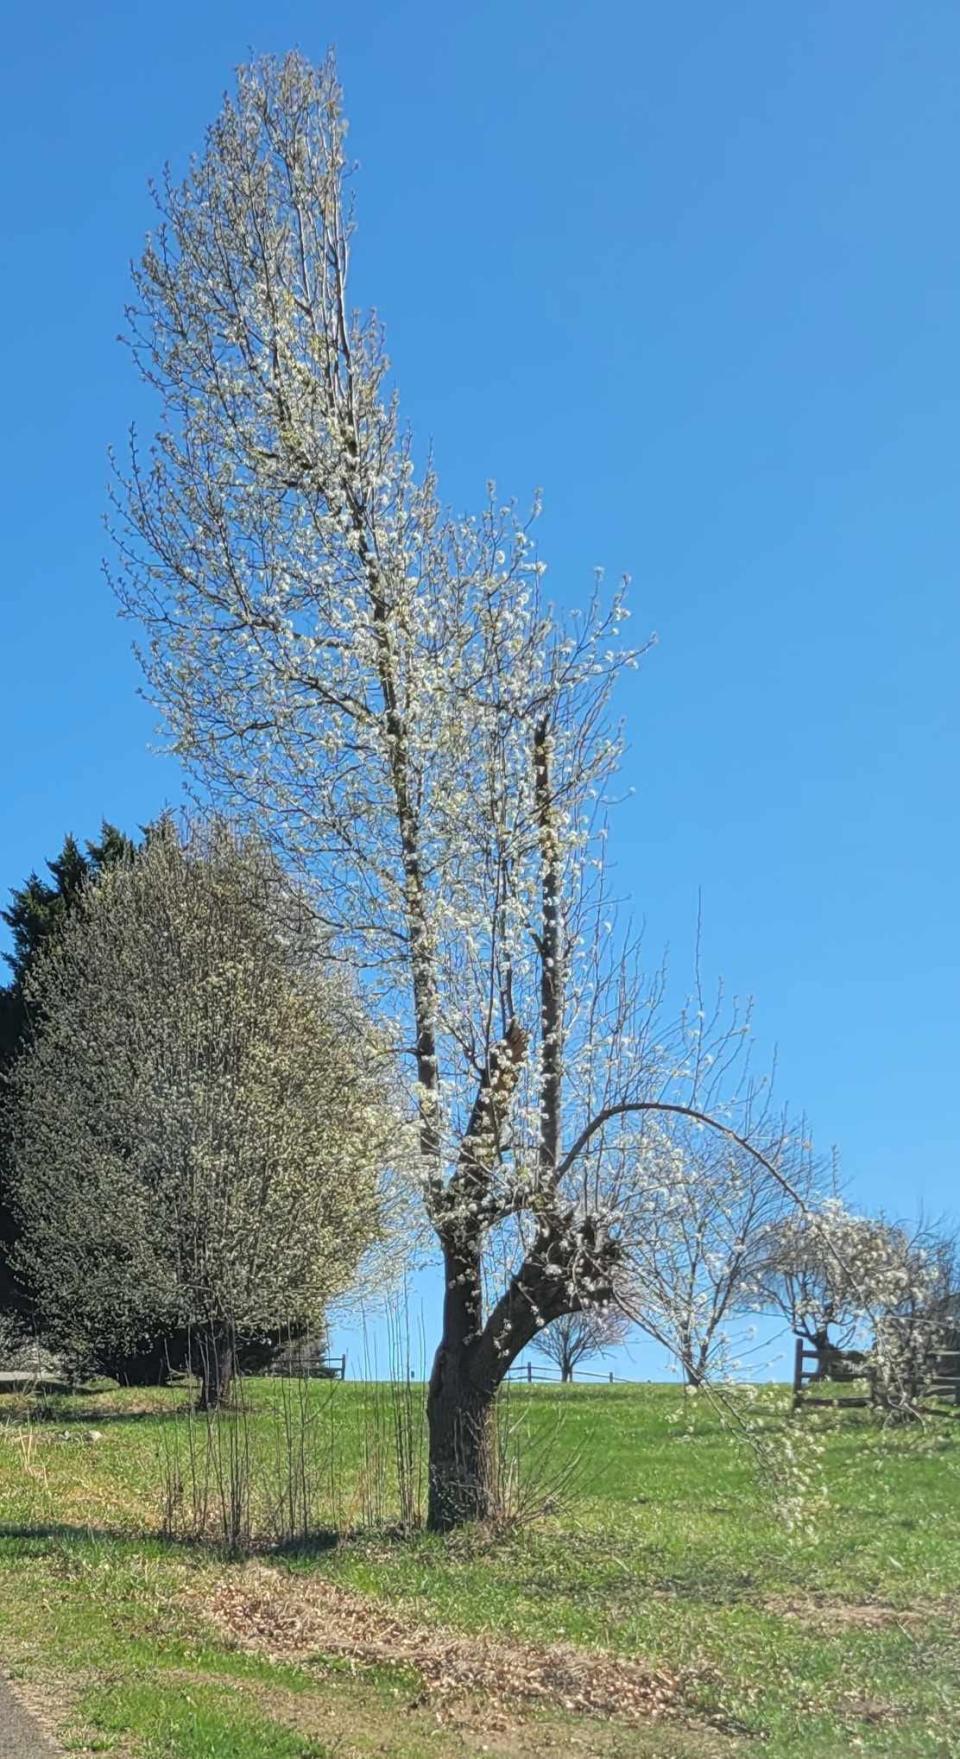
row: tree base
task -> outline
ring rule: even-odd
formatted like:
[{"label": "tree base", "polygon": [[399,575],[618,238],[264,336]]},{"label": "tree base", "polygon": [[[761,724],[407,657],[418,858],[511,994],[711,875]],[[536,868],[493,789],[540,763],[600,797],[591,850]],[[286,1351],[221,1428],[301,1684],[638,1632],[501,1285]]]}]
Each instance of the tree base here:
[{"label": "tree base", "polygon": [[429,1442],[429,1481],[427,1525],[431,1531],[444,1532],[472,1522],[489,1522],[498,1512],[497,1456],[495,1410],[495,1389],[478,1390],[461,1368],[458,1372],[442,1360],[442,1351],[430,1382],[427,1406]]}]

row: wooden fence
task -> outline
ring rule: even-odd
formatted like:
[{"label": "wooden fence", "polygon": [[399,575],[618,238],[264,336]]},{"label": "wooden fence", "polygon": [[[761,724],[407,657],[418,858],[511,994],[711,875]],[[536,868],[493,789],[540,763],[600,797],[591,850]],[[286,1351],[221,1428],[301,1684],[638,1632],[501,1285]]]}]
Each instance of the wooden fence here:
[{"label": "wooden fence", "polygon": [[[558,1383],[563,1384],[561,1371],[557,1366],[529,1363],[516,1365],[509,1369],[505,1378],[511,1381],[522,1381],[529,1385],[537,1382]],[[618,1379],[612,1372],[604,1373],[575,1369],[571,1373],[570,1380],[599,1382],[607,1384],[628,1384]]]},{"label": "wooden fence", "polygon": [[[805,1337],[797,1336],[796,1340],[793,1385],[793,1404],[795,1409],[801,1406],[826,1406],[869,1407],[872,1402],[871,1394],[837,1394],[826,1396],[810,1393],[811,1386],[831,1384],[821,1372],[819,1352],[810,1346]],[[850,1378],[865,1378],[851,1373]],[[814,1367],[807,1367],[807,1363],[813,1363]]]},{"label": "wooden fence", "polygon": [[309,1351],[300,1355],[294,1350],[288,1350],[265,1370],[268,1376],[276,1378],[346,1380],[347,1354],[333,1358],[314,1356]]},{"label": "wooden fence", "polygon": [[[875,1403],[872,1387],[864,1393],[819,1393],[813,1389],[837,1384],[832,1378],[821,1373],[819,1355],[801,1335],[796,1340],[793,1385],[793,1409],[804,1407],[869,1407]],[[928,1379],[921,1394],[918,1409],[934,1414],[944,1414],[952,1407],[960,1409],[960,1349],[941,1349],[931,1356]],[[846,1364],[845,1379],[869,1382],[870,1376],[866,1367],[858,1374],[859,1362],[852,1360]],[[837,1351],[837,1362],[842,1363],[843,1353]]]}]

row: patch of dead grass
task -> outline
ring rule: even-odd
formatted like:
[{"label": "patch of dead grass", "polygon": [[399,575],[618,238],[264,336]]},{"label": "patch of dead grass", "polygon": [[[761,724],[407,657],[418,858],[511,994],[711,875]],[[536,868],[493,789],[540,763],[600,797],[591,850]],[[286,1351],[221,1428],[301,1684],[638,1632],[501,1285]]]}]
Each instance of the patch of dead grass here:
[{"label": "patch of dead grass", "polygon": [[470,1695],[439,1703],[422,1692],[414,1701],[395,1687],[393,1706],[385,1702],[383,1689],[368,1688],[359,1669],[345,1676],[327,1672],[321,1689],[309,1694],[259,1682],[236,1681],[231,1688],[252,1698],[260,1711],[329,1747],[341,1759],[382,1759],[395,1752],[407,1759],[448,1759],[487,1754],[499,1759],[729,1759],[742,1748],[721,1734],[659,1719],[643,1724],[570,1718],[538,1708],[524,1715],[507,1712],[502,1705]]},{"label": "patch of dead grass", "polygon": [[765,1596],[761,1604],[765,1611],[801,1622],[826,1634],[834,1634],[853,1629],[877,1631],[900,1628],[914,1633],[935,1621],[953,1622],[957,1615],[957,1603],[947,1598],[905,1608],[874,1600],[851,1601],[840,1596],[825,1594],[778,1594]]},{"label": "patch of dead grass", "polygon": [[425,1696],[440,1707],[469,1697],[489,1707],[518,1704],[633,1723],[647,1722],[683,1709],[689,1683],[679,1673],[568,1645],[510,1642],[417,1624],[413,1618],[323,1580],[293,1580],[260,1563],[252,1563],[218,1583],[205,1607],[214,1624],[240,1647],[282,1662],[330,1655],[363,1664],[411,1668],[421,1680]]}]

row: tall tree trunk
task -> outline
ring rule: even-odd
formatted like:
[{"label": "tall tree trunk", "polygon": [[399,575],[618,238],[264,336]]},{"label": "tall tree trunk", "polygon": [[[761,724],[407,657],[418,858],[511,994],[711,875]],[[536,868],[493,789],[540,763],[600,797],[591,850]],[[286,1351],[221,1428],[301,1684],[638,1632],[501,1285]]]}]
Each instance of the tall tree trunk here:
[{"label": "tall tree trunk", "polygon": [[428,1492],[428,1526],[435,1531],[447,1531],[465,1522],[486,1520],[495,1514],[497,1503],[495,1409],[496,1393],[511,1358],[482,1361],[478,1349],[482,1309],[482,1284],[478,1243],[461,1238],[447,1243],[444,1251],[445,1289],[442,1338],[433,1364],[427,1399],[429,1487]]},{"label": "tall tree trunk", "polygon": [[[482,1232],[475,1220],[455,1216],[443,1239],[445,1285],[442,1336],[432,1370],[427,1399],[429,1446],[429,1527],[442,1531],[469,1520],[484,1520],[496,1513],[498,1488],[495,1407],[497,1393],[507,1371],[542,1326],[569,1310],[563,1303],[564,1275],[569,1274],[570,1245],[565,1224],[552,1228],[541,1222],[538,1240],[485,1320],[483,1315]],[[524,1037],[510,1034],[506,1046],[516,1062],[523,1053]],[[493,1069],[503,1089],[502,1062]],[[584,1226],[578,1238],[595,1245]],[[477,1131],[472,1125],[466,1142],[475,1142]],[[605,1260],[598,1257],[597,1270],[603,1275]]]},{"label": "tall tree trunk", "polygon": [[477,1387],[472,1378],[468,1356],[462,1351],[447,1352],[441,1344],[430,1381],[427,1404],[429,1444],[429,1480],[428,1525],[433,1531],[447,1531],[465,1522],[487,1520],[497,1513],[495,1405],[497,1388],[488,1384]]},{"label": "tall tree trunk", "polygon": [[679,1355],[685,1386],[698,1389],[704,1382],[703,1363],[698,1363],[691,1334],[682,1328],[679,1338]]},{"label": "tall tree trunk", "polygon": [[707,1381],[707,1367],[709,1348],[707,1342],[701,1342],[695,1353],[690,1350],[684,1364],[686,1383],[689,1387],[699,1388],[704,1386]]},{"label": "tall tree trunk", "polygon": [[236,1337],[232,1326],[214,1322],[200,1340],[198,1350],[200,1384],[198,1408],[210,1412],[218,1410],[225,1404],[236,1372]]}]

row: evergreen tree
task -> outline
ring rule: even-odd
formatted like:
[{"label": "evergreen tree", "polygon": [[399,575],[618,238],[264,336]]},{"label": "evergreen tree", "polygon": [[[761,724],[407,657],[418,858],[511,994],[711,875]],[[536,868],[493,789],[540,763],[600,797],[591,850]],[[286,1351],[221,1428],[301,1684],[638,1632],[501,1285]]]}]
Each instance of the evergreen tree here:
[{"label": "evergreen tree", "polygon": [[66,835],[59,855],[46,863],[50,877],[49,881],[32,872],[22,886],[11,890],[11,903],[0,915],[12,933],[12,950],[2,955],[13,973],[10,983],[0,987],[0,1309],[10,1306],[28,1310],[32,1305],[30,1291],[15,1279],[7,1266],[15,1235],[15,1225],[8,1201],[9,1180],[6,1145],[6,1091],[3,1079],[25,1041],[30,1023],[25,992],[26,980],[36,956],[52,934],[58,932],[77,903],[86,882],[117,863],[132,856],[137,845],[115,826],[104,820],[98,841],[87,841],[83,850],[72,834]]}]

